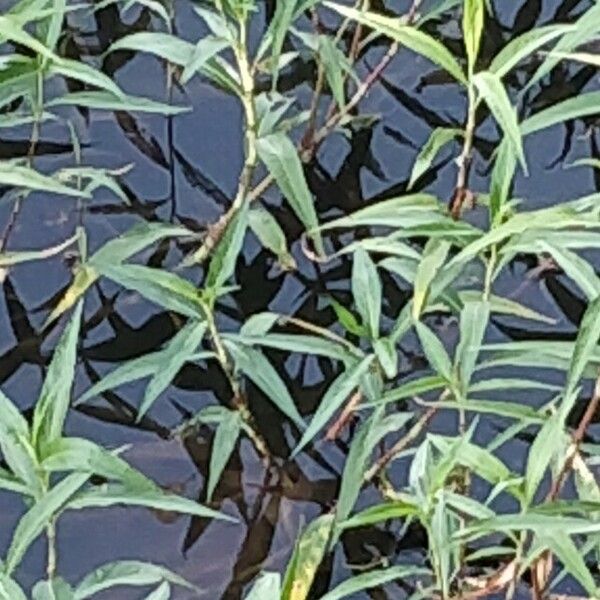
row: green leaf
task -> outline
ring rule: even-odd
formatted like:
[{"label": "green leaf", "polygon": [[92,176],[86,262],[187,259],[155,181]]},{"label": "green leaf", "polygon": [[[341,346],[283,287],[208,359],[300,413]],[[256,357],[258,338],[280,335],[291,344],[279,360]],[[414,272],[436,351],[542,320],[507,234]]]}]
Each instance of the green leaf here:
[{"label": "green leaf", "polygon": [[338,342],[316,336],[297,334],[290,334],[270,333],[267,335],[248,335],[236,336],[232,334],[227,334],[224,336],[235,342],[240,342],[247,345],[254,346],[262,346],[297,353],[322,356],[347,362],[363,355],[358,349],[351,350],[352,346],[347,346]]},{"label": "green leaf", "polygon": [[460,339],[455,356],[455,364],[460,384],[464,394],[466,394],[471,378],[481,347],[489,319],[490,309],[489,303],[485,302],[466,302],[460,316]]},{"label": "green leaf", "polygon": [[174,106],[142,97],[132,96],[123,94],[117,95],[110,92],[102,91],[82,91],[80,92],[70,92],[50,100],[45,104],[46,108],[50,108],[62,106],[70,106],[85,107],[91,109],[114,111],[124,111],[160,114],[166,116],[174,116],[190,110],[189,108],[185,107]]},{"label": "green leaf", "polygon": [[[541,322],[552,325],[556,324],[556,320],[551,318],[508,298],[491,294],[489,295],[489,304],[490,312],[497,314],[514,316]],[[463,305],[469,302],[476,302],[482,298],[482,294],[480,291],[462,290],[457,293]]]},{"label": "green leaf", "polygon": [[424,352],[430,365],[436,373],[442,377],[448,382],[453,381],[451,361],[442,343],[436,335],[426,325],[418,321],[414,324]]},{"label": "green leaf", "polygon": [[445,387],[447,383],[443,377],[436,375],[434,376],[428,376],[413,380],[403,384],[393,389],[386,392],[381,398],[381,402],[386,403],[393,402],[420,395],[438,389]]},{"label": "green leaf", "polygon": [[408,517],[417,516],[420,512],[420,507],[416,500],[409,496],[400,500],[396,500],[373,506],[368,508],[348,519],[338,524],[338,527],[343,530],[358,527],[363,527],[379,523],[385,521]]},{"label": "green leaf", "polygon": [[151,378],[146,388],[143,399],[135,421],[139,422],[162,392],[167,388],[186,362],[194,355],[204,336],[207,326],[206,321],[191,321],[176,334],[165,346],[161,352],[162,358],[162,366]]},{"label": "green leaf", "polygon": [[412,315],[415,320],[419,319],[426,305],[429,292],[430,286],[437,273],[444,263],[448,254],[451,244],[444,240],[430,239],[425,246],[421,260],[418,265],[414,280],[414,284],[412,311]]},{"label": "green leaf", "polygon": [[[514,476],[500,459],[484,448],[466,440],[463,440],[460,445],[456,447],[456,453],[455,458],[456,462],[471,470],[476,475],[494,485],[511,480]],[[439,451],[443,456],[449,454],[455,441],[454,438],[434,435],[430,437],[431,442]]]},{"label": "green leaf", "polygon": [[12,43],[23,46],[47,59],[60,63],[61,59],[48,47],[25,31],[14,16],[10,15],[0,15],[0,37]]},{"label": "green leaf", "polygon": [[344,107],[346,103],[345,96],[345,74],[352,74],[352,68],[346,56],[338,47],[332,38],[325,35],[319,35],[318,49],[319,57],[323,65],[326,79],[335,101],[340,108]]},{"label": "green leaf", "polygon": [[476,74],[473,78],[473,82],[479,92],[484,99],[494,117],[509,140],[512,147],[512,150],[519,160],[524,171],[527,172],[527,168],[516,111],[511,104],[510,100],[499,76],[493,73],[484,71]]},{"label": "green leaf", "polygon": [[[282,193],[288,201],[297,216],[309,232],[313,232],[319,226],[312,195],[306,182],[302,165],[296,149],[288,137],[283,133],[279,132],[257,139],[257,150],[260,158],[265,164],[277,183]],[[321,238],[316,233],[310,233],[318,251],[321,255],[323,251]]]},{"label": "green leaf", "polygon": [[350,333],[358,337],[368,337],[369,333],[366,326],[360,323],[354,314],[333,298],[329,298],[328,300],[335,312],[338,320],[344,329]]},{"label": "green leaf", "polygon": [[598,114],[598,106],[600,102],[600,92],[589,92],[580,94],[551,106],[530,116],[521,123],[521,134],[525,136],[550,127],[570,120]]},{"label": "green leaf", "polygon": [[359,385],[374,359],[374,355],[369,355],[364,358],[342,373],[334,380],[323,397],[315,413],[311,422],[291,456],[297,456],[300,451],[312,440]]},{"label": "green leaf", "polygon": [[302,431],[306,426],[290,394],[281,377],[262,352],[245,345],[225,341],[226,347],[231,354],[237,369],[241,370],[271,401],[278,409],[295,423]]},{"label": "green leaf", "polygon": [[56,577],[51,580],[38,581],[34,586],[32,590],[32,600],[74,600],[74,598],[72,587],[60,577]]},{"label": "green leaf", "polygon": [[296,266],[296,262],[292,255],[290,254],[284,232],[279,224],[270,212],[261,207],[257,207],[249,210],[249,224],[250,228],[259,240],[262,246],[275,254],[280,265],[283,270],[295,270]]},{"label": "green leaf", "polygon": [[466,78],[460,66],[447,48],[430,36],[409,25],[404,24],[400,19],[387,17],[371,12],[358,10],[330,2],[324,2],[324,5],[336,11],[345,17],[352,19],[405,46],[414,52],[422,55],[435,64],[441,67],[461,83],[466,83]]},{"label": "green leaf", "polygon": [[68,503],[68,508],[76,510],[97,507],[109,507],[119,505],[146,507],[150,509],[187,514],[203,518],[212,518],[237,523],[237,519],[211,509],[187,498],[165,492],[158,487],[152,490],[146,488],[140,489],[121,484],[107,484],[98,489],[93,489],[80,493]]},{"label": "green leaf", "polygon": [[275,9],[272,19],[264,36],[257,55],[261,56],[265,53],[269,46],[271,47],[272,82],[272,89],[276,91],[279,72],[278,66],[285,39],[289,31],[295,16],[296,1],[281,3],[277,3]]},{"label": "green leaf", "polygon": [[373,570],[368,572],[357,575],[339,584],[333,589],[320,598],[320,600],[340,600],[352,597],[356,594],[398,580],[404,581],[410,577],[419,576],[426,576],[430,575],[429,569],[412,565],[398,565],[389,568]]},{"label": "green leaf", "polygon": [[83,302],[80,301],[75,310],[56,347],[37,402],[34,410],[31,439],[34,446],[39,450],[61,436],[64,424],[71,400],[71,391],[75,376],[75,372],[77,349],[83,306]]},{"label": "green leaf", "polygon": [[496,155],[491,177],[490,190],[490,209],[493,225],[499,225],[504,207],[508,201],[512,182],[515,172],[517,164],[517,157],[513,150],[509,138],[505,136],[499,146]]},{"label": "green leaf", "polygon": [[191,283],[179,276],[165,270],[134,264],[100,264],[98,260],[94,260],[95,267],[98,273],[112,280],[127,289],[137,292],[143,297],[159,306],[194,319],[201,318],[204,314],[200,301],[199,290]]},{"label": "green leaf", "polygon": [[273,327],[277,324],[281,316],[277,313],[269,312],[261,312],[253,315],[246,319],[240,329],[240,334],[243,336],[260,336],[268,334]]},{"label": "green leaf", "polygon": [[122,560],[102,565],[84,577],[75,589],[74,600],[83,600],[90,598],[103,591],[118,586],[147,586],[163,582],[167,582],[191,589],[194,587],[183,578],[164,567],[146,562],[130,560]]},{"label": "green leaf", "polygon": [[385,417],[381,409],[375,411],[371,417],[361,425],[353,440],[345,463],[336,510],[336,523],[347,519],[359,495],[367,469],[369,460],[377,444],[388,434],[400,430],[412,418],[412,413],[395,413]]},{"label": "green leaf", "polygon": [[547,420],[539,431],[529,449],[528,457],[525,475],[525,498],[527,505],[531,505],[541,482],[550,463],[559,451],[561,446],[560,441],[564,438],[563,425],[558,413],[556,413],[547,419]]},{"label": "green leaf", "polygon": [[485,4],[484,0],[465,0],[463,7],[463,18],[462,25],[464,42],[468,60],[469,72],[473,74],[478,55],[485,14]]},{"label": "green leaf", "polygon": [[143,600],[169,600],[171,597],[171,588],[169,582],[164,582],[161,584],[149,594]]},{"label": "green leaf", "polygon": [[180,66],[184,66],[188,64],[194,53],[194,45],[172,34],[159,32],[137,32],[125,36],[119,39],[110,46],[107,53],[121,50],[125,50],[151,53],[172,63]]},{"label": "green leaf", "polygon": [[419,152],[415,160],[411,173],[409,183],[406,189],[410,190],[422,175],[426,173],[436,156],[445,145],[451,142],[458,136],[463,135],[463,131],[459,129],[440,127],[433,130],[428,139]]},{"label": "green leaf", "polygon": [[556,530],[545,532],[541,530],[536,533],[541,543],[550,549],[553,554],[559,559],[563,566],[583,587],[587,592],[591,598],[597,595],[598,589],[593,577],[588,568],[581,552],[570,537],[566,533]]},{"label": "green leaf", "polygon": [[148,246],[164,238],[189,236],[191,232],[183,227],[159,223],[145,223],[134,227],[124,234],[110,240],[95,253],[81,268],[77,270],[73,281],[55,308],[46,320],[45,327],[74,305],[85,292],[100,276],[95,265],[113,265],[118,264],[136,254]]},{"label": "green leaf", "polygon": [[388,337],[376,339],[373,343],[373,348],[379,362],[385,374],[388,379],[394,379],[398,373],[398,354],[394,342]]},{"label": "green leaf", "polygon": [[208,36],[199,40],[185,66],[181,76],[181,83],[185,85],[195,74],[202,70],[206,63],[210,60],[217,54],[230,45],[228,40],[212,36]]},{"label": "green leaf", "polygon": [[123,92],[115,82],[101,71],[83,62],[65,58],[62,58],[60,63],[51,63],[48,69],[48,74],[57,75],[78,81],[98,88],[115,96],[120,98],[124,96]]},{"label": "green leaf", "polygon": [[0,600],[28,600],[24,592],[17,582],[12,579],[9,575],[0,572]]},{"label": "green leaf", "polygon": [[374,226],[406,228],[431,223],[442,223],[450,225],[453,220],[442,214],[440,202],[432,195],[421,193],[412,194],[374,203],[347,216],[326,223],[320,227],[321,231],[337,228],[353,228],[361,226]]},{"label": "green leaf", "polygon": [[594,5],[583,13],[568,32],[562,37],[554,48],[552,53],[547,57],[532,76],[528,78],[527,83],[523,91],[524,92],[546,75],[560,62],[560,53],[569,52],[577,47],[586,43],[595,37],[600,30],[600,6]]},{"label": "green leaf", "polygon": [[361,317],[363,325],[366,326],[372,339],[377,339],[379,336],[379,331],[381,314],[382,292],[381,282],[375,265],[366,251],[359,247],[354,254],[354,260],[352,270],[352,291],[356,307]]},{"label": "green leaf", "polygon": [[590,300],[597,298],[600,293],[600,280],[597,276],[593,267],[585,260],[573,252],[557,244],[551,243],[541,238],[536,244],[539,248],[540,252],[545,252],[551,255],[558,265],[578,286]]},{"label": "green leaf", "polygon": [[218,425],[214,435],[211,451],[209,470],[209,476],[206,488],[206,497],[207,503],[211,501],[214,491],[224,469],[237,443],[242,424],[240,413],[236,411],[227,411],[223,416]]},{"label": "green leaf", "polygon": [[66,477],[58,483],[37,501],[25,514],[20,520],[14,531],[11,543],[6,555],[5,572],[9,576],[20,563],[28,548],[43,531],[55,515],[61,511],[72,497],[89,479],[89,474],[74,473]]},{"label": "green leaf", "polygon": [[284,578],[281,600],[306,600],[313,582],[314,577],[325,555],[332,529],[334,520],[334,514],[325,514],[312,521],[302,533],[297,541]]},{"label": "green leaf", "polygon": [[533,54],[540,48],[554,39],[563,35],[573,29],[573,25],[564,25],[550,25],[537,27],[520,35],[512,40],[503,47],[501,51],[496,54],[489,66],[488,70],[502,78],[522,60]]},{"label": "green leaf", "polygon": [[[248,202],[244,202],[242,207],[227,226],[225,233],[220,240],[211,260],[205,282],[205,288],[217,291],[234,275],[236,263],[239,255],[242,250],[244,239],[248,225]],[[190,264],[187,260],[185,264]]]},{"label": "green leaf", "polygon": [[583,375],[586,367],[597,347],[600,336],[600,295],[588,305],[581,322],[567,374],[565,386],[565,397],[571,396]]},{"label": "green leaf", "polygon": [[0,185],[20,188],[28,190],[39,191],[73,197],[85,197],[89,199],[90,195],[75,188],[65,185],[55,178],[50,176],[44,175],[29,167],[17,164],[13,161],[0,161]]},{"label": "green leaf", "polygon": [[28,423],[17,408],[4,394],[0,391],[0,409],[2,416],[0,420],[0,448],[4,460],[14,474],[26,487],[33,494],[37,495],[42,492],[37,470],[37,458],[35,450],[31,443]]},{"label": "green leaf", "polygon": [[279,573],[263,572],[258,578],[249,594],[246,596],[245,600],[263,600],[272,598],[276,599],[281,597],[281,578]]}]

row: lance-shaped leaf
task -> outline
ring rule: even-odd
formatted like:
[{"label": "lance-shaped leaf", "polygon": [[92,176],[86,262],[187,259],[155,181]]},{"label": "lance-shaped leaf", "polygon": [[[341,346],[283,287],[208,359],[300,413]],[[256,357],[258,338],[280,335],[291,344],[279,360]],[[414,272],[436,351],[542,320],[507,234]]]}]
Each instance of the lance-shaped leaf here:
[{"label": "lance-shaped leaf", "polygon": [[288,201],[296,215],[310,233],[318,251],[322,253],[323,249],[320,236],[313,231],[319,226],[312,195],[307,185],[301,161],[293,144],[285,134],[280,132],[271,134],[261,138],[257,141],[257,149],[259,156],[275,179],[282,193]]},{"label": "lance-shaped leaf", "polygon": [[466,83],[466,78],[460,66],[448,49],[432,37],[412,26],[404,24],[400,19],[387,17],[368,11],[363,11],[330,2],[323,2],[326,6],[345,16],[373,29],[378,33],[398,42],[414,52],[422,55],[435,64],[441,67],[459,82]]}]

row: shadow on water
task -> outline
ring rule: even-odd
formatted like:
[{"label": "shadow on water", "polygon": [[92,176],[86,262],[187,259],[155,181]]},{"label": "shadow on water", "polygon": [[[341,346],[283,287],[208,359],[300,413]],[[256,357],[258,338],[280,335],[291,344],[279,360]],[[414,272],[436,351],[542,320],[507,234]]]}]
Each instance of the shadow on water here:
[{"label": "shadow on water", "polygon": [[[210,504],[237,514],[243,523],[236,527],[199,519],[128,509],[67,515],[59,532],[61,572],[74,579],[105,560],[138,557],[166,564],[207,591],[203,597],[236,600],[261,569],[283,569],[301,526],[334,505],[353,423],[334,441],[318,441],[297,459],[266,472],[248,441],[239,441]],[[135,168],[121,178],[130,205],[117,204],[100,194],[85,209],[83,219],[93,248],[138,221],[175,221],[199,232],[230,203],[241,161],[241,118],[237,104],[223,93],[196,80],[184,91],[175,85],[172,98],[193,105],[194,112],[170,120],[121,112],[107,115],[79,111],[75,123],[84,140],[83,163],[117,167],[133,162]],[[465,99],[459,89],[421,60],[408,60],[402,51],[361,106],[361,113],[386,115],[354,129],[347,138],[334,133],[305,170],[321,221],[354,211],[367,203],[405,192],[414,157],[434,127],[462,127]],[[156,407],[138,423],[135,419],[140,388],[131,384],[73,409],[68,425],[70,433],[90,436],[112,447],[131,443],[125,457],[163,485],[204,502],[212,433],[204,427],[182,444],[169,438],[172,429],[208,402],[228,403],[231,389],[221,371],[212,363],[208,366],[186,365]],[[235,327],[257,311],[276,310],[331,328],[337,321],[329,297],[348,305],[350,262],[343,258],[325,266],[307,261],[297,241],[292,249],[299,266],[296,271],[283,271],[250,235],[235,276],[240,287],[218,310],[224,327]],[[59,330],[56,325],[44,330],[41,324],[68,284],[70,264],[57,260],[24,266],[5,277],[2,285],[0,359],[0,382],[28,415]],[[120,362],[158,349],[182,325],[177,315],[165,313],[109,283],[99,281],[88,294],[77,385],[81,391]],[[533,207],[600,189],[600,181],[591,169],[562,170],[577,157],[600,156],[595,120],[587,119],[543,132],[527,142],[531,171],[529,178],[518,178],[515,191]],[[558,320],[551,328],[522,329],[508,318],[495,318],[493,336],[518,340],[573,340],[586,302],[566,284],[560,272],[542,268],[536,257],[521,255],[498,284],[526,304]],[[424,555],[426,538],[416,525],[405,530],[395,527],[373,527],[350,531],[342,537],[343,552],[326,559],[313,587],[317,598],[350,570],[357,573],[370,565]],[[72,58],[101,55],[112,42],[129,33],[154,27],[147,9],[128,11],[125,18],[115,3],[97,11],[92,19],[82,24],[69,17],[61,52]],[[9,248],[42,247],[69,236],[80,217],[71,203],[39,196],[27,201],[11,235]],[[488,17],[483,52],[490,57],[518,33],[549,21],[571,20],[587,6],[587,2],[527,0],[501,12],[497,22]],[[338,369],[330,360],[268,351],[303,415],[310,415]],[[129,91],[166,98],[164,67],[157,60],[116,51],[103,60],[103,69]],[[554,70],[551,82],[535,86],[519,107],[522,117],[592,86],[595,69],[570,66]],[[250,407],[274,455],[286,459],[298,435],[251,383],[246,384]],[[68,134],[52,125],[43,127],[35,158],[39,167],[73,162]],[[453,184],[453,152],[445,151],[415,185],[449,199]],[[473,189],[483,189],[500,132],[484,125],[475,141]],[[285,229],[288,240],[298,240],[303,227],[273,190],[263,198]],[[456,54],[462,53],[457,19],[450,16],[426,26]],[[172,241],[139,258],[151,266],[171,266],[189,249]],[[393,319],[412,292],[388,276],[385,280],[385,315]],[[300,89],[313,79],[314,65],[299,61],[281,80],[283,89]],[[26,156],[30,146],[26,130],[22,137],[0,141],[0,158]],[[3,496],[0,541],[4,548],[20,506]],[[401,377],[409,377],[423,369],[427,362],[412,347],[403,349]],[[384,49],[377,40],[365,48],[357,69],[364,74],[373,68]],[[22,580],[31,584],[42,562],[42,549],[39,545],[22,566]],[[367,593],[375,600],[401,598],[413,591],[398,584]],[[515,70],[507,84],[515,92],[534,71],[535,59]],[[436,320],[440,334],[452,341],[457,324],[440,317]],[[515,442],[506,460],[519,464],[525,451]],[[10,203],[0,203],[0,223],[9,219]],[[190,25],[184,8],[177,26],[185,34]],[[455,424],[438,418],[431,426],[442,431]],[[333,248],[347,244],[349,239],[330,234]],[[490,431],[504,425],[493,421],[486,424]],[[405,475],[400,461],[396,473],[401,480]],[[488,115],[482,110],[477,117],[482,124]],[[480,219],[477,207],[467,218]],[[266,1],[267,16],[275,3]],[[404,3],[391,3],[395,11]]]}]

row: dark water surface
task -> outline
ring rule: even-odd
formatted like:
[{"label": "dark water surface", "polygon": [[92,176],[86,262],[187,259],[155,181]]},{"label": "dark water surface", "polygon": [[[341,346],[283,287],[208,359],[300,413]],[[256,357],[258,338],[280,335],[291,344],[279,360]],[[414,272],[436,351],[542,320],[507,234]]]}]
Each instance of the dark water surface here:
[{"label": "dark water surface", "polygon": [[[241,518],[239,526],[131,509],[97,510],[66,514],[59,522],[59,573],[73,582],[102,562],[135,557],[167,565],[204,589],[203,599],[240,599],[248,584],[262,569],[283,570],[302,525],[334,505],[350,433],[346,431],[338,442],[318,442],[312,451],[285,465],[280,473],[266,473],[249,441],[240,441],[217,489],[213,506]],[[175,89],[172,101],[192,106],[194,111],[173,119],[171,136],[166,118],[101,112],[70,114],[84,143],[82,163],[109,167],[134,166],[123,178],[132,206],[124,207],[107,192],[99,192],[83,214],[91,251],[139,221],[173,220],[197,229],[216,219],[233,197],[242,160],[241,112],[237,101],[196,78],[183,91]],[[462,128],[466,100],[456,84],[432,84],[432,66],[424,60],[402,50],[360,106],[361,113],[383,115],[374,125],[353,132],[349,139],[334,133],[305,171],[321,221],[357,210],[367,202],[403,194],[416,153],[435,127],[450,124]],[[169,430],[206,404],[229,401],[227,383],[217,367],[186,366],[141,424],[135,424],[135,407],[140,402],[142,385],[128,385],[71,411],[67,433],[89,437],[111,448],[130,443],[126,458],[161,484],[203,502],[211,441],[210,429],[203,429],[185,444],[169,439]],[[290,314],[330,327],[336,318],[326,298],[331,294],[348,305],[350,262],[346,258],[323,266],[308,262],[299,247],[300,224],[274,188],[262,198],[285,228],[300,269],[284,273],[250,234],[235,274],[241,289],[220,306],[221,327],[234,329],[249,316],[264,309]],[[50,309],[70,279],[69,265],[59,259],[19,266],[3,281],[0,308],[0,385],[25,410],[34,403],[60,327],[40,329]],[[159,348],[177,330],[177,318],[102,279],[87,294],[85,321],[102,312],[82,338],[76,395],[88,387],[94,378],[126,360]],[[599,155],[594,120],[553,128],[526,139],[530,177],[518,176],[514,192],[530,209],[600,190],[591,168],[563,169],[573,159]],[[558,339],[572,338],[585,304],[558,273],[539,279],[527,274],[533,265],[520,261],[498,281],[496,290],[556,319],[557,325],[524,330],[508,319],[495,319],[489,339],[535,339],[542,333]],[[417,529],[401,536],[398,528],[350,531],[320,571],[314,589],[316,598],[351,573],[350,567],[423,555],[424,537]],[[43,248],[72,236],[79,217],[73,200],[34,194],[26,200],[8,244],[9,249]],[[484,52],[489,57],[519,32],[545,22],[571,19],[589,6],[588,1],[496,2],[502,22],[487,21]],[[98,55],[117,39],[131,31],[155,28],[146,10],[131,10],[122,15],[115,6],[98,11],[96,18],[69,17],[69,56]],[[320,360],[269,352],[303,415],[309,416],[339,367]],[[166,99],[165,68],[157,58],[111,54],[103,66],[128,92]],[[593,67],[557,68],[551,85],[536,86],[520,108],[522,116],[598,85]],[[248,383],[249,404],[275,456],[286,457],[295,443],[289,426],[258,390]],[[43,126],[36,164],[40,169],[73,164],[69,133],[64,126]],[[455,180],[456,145],[444,150],[417,186],[449,199]],[[479,127],[471,188],[486,192],[488,160],[499,135],[490,121]],[[6,549],[22,505],[16,498],[0,493],[0,548]],[[458,19],[450,15],[427,28],[457,53],[462,54]],[[40,540],[22,564],[17,577],[29,586],[43,574],[44,546]],[[387,276],[384,312],[391,322],[411,293]],[[298,63],[282,83],[307,99],[314,65]],[[184,250],[172,244],[140,254],[139,261],[156,266],[177,264]],[[191,40],[203,30],[185,0],[177,1],[177,28]],[[1,157],[24,156],[28,150],[28,129],[1,137]],[[424,361],[408,346],[400,360],[406,378],[422,372]],[[357,70],[363,77],[380,59],[386,47],[377,42],[360,59]],[[516,442],[503,447],[501,455],[511,468],[520,468],[526,446]],[[403,599],[406,589],[390,586],[356,598]],[[516,71],[509,83],[513,92],[521,87],[534,67],[533,62]],[[458,334],[455,321],[437,320],[440,334],[452,344]],[[431,426],[437,431],[454,431],[454,416],[444,412]],[[478,435],[483,439],[505,425],[484,421]],[[372,3],[402,13],[407,2]],[[1,202],[0,225],[8,219],[11,203]],[[130,598],[128,591],[113,591],[105,598]],[[395,475],[402,481],[406,463],[399,460]],[[467,218],[481,221],[483,209],[475,209]],[[373,490],[365,490],[362,505],[374,499]],[[189,592],[177,592],[175,598],[190,598]]]}]

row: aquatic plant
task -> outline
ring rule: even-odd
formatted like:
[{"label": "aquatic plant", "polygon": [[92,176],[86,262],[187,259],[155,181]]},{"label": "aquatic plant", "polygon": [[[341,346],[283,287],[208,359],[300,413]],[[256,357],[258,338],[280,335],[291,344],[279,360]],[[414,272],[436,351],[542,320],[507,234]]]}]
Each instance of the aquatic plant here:
[{"label": "aquatic plant", "polygon": [[[167,493],[117,455],[90,441],[65,435],[62,429],[70,406],[81,406],[127,383],[146,380],[134,419],[141,423],[187,364],[215,368],[227,380],[226,400],[186,415],[170,435],[185,441],[206,425],[214,432],[204,497],[209,505],[239,439],[249,439],[268,473],[283,473],[291,460],[313,459],[323,438],[334,444],[349,430],[349,447],[334,508],[305,525],[283,573],[263,572],[246,597],[298,600],[316,596],[315,577],[329,554],[343,551],[344,539],[356,529],[380,525],[423,532],[423,548],[388,565],[383,558],[319,596],[333,600],[396,582],[407,598],[476,598],[499,592],[512,598],[521,582],[527,582],[533,598],[547,598],[566,578],[590,598],[599,596],[597,572],[600,491],[594,472],[599,448],[587,436],[600,402],[600,281],[587,252],[600,246],[600,199],[598,193],[534,208],[516,194],[515,178],[528,172],[528,138],[556,125],[597,115],[600,92],[588,91],[531,108],[525,100],[535,87],[574,61],[597,67],[598,59],[586,47],[600,31],[600,5],[594,4],[575,18],[523,30],[492,56],[480,52],[495,3],[476,0],[434,2],[424,10],[416,0],[404,16],[393,15],[381,2],[278,1],[267,6],[253,0],[218,0],[193,4],[201,36],[189,42],[173,28],[178,6],[151,0],[108,0],[88,6],[57,0],[20,0],[0,20],[0,34],[7,50],[0,59],[0,128],[32,127],[27,158],[0,162],[0,181],[14,197],[14,209],[1,243],[0,266],[6,272],[25,262],[47,259],[77,245],[71,281],[52,305],[43,328],[68,320],[29,420],[1,394],[0,446],[7,469],[0,472],[0,488],[21,495],[29,508],[17,525],[1,571],[0,598],[26,597],[13,575],[33,540],[47,534],[47,577],[33,588],[33,598],[86,598],[113,585],[160,585],[148,598],[169,598],[171,584],[187,586],[186,581],[162,567],[129,561],[107,565],[74,586],[57,576],[55,523],[64,511],[123,503],[218,519],[228,517],[204,505]],[[125,205],[130,201],[121,184],[125,170],[83,165],[71,110],[154,112],[171,120],[189,107],[173,103],[174,89],[199,78],[238,100],[243,116],[243,158],[235,193],[219,218],[200,233],[176,222],[139,224],[89,253],[84,218],[71,238],[46,250],[4,251],[23,203],[36,191],[71,197],[83,218],[86,202],[101,187]],[[417,56],[436,67],[438,79],[460,90],[466,103],[460,120],[435,127],[418,153],[403,191],[344,213],[319,214],[304,168],[334,133],[350,134],[377,121],[356,111],[395,56]],[[175,333],[156,351],[127,360],[72,398],[84,296],[104,279],[134,293],[171,314]],[[332,328],[268,309],[248,316],[236,328],[220,316],[235,293],[253,293],[236,285],[236,271],[248,235],[274,255],[281,269],[293,271],[302,260],[320,269],[351,260],[350,293],[343,303],[329,289],[322,293],[337,318]],[[66,58],[59,45],[67,16],[114,6],[123,12],[140,6],[152,14],[152,27],[119,37],[102,53],[102,59],[121,53],[150,53],[167,65],[167,103],[128,94],[92,60]],[[586,296],[574,339],[558,342],[538,338],[509,341],[494,334],[501,317],[553,326],[554,320],[506,295],[499,282],[521,260],[528,259],[539,273],[560,272]],[[301,411],[270,352],[319,358],[332,374],[312,412]],[[34,158],[42,124],[57,121],[69,129],[75,165],[48,173],[39,173]],[[257,420],[247,392],[253,385],[288,422],[285,432],[294,447],[289,456],[277,455],[269,442],[269,424]],[[438,155],[451,149],[457,159],[450,199],[423,191]],[[472,183],[480,131],[495,133],[489,184]],[[266,194],[276,187],[297,221],[297,240],[288,239]],[[299,61],[315,66],[310,96],[281,83]],[[179,251],[176,266],[141,264],[135,257],[158,244]],[[448,15],[461,23],[460,35],[447,47],[428,26]],[[501,448],[518,441],[528,444],[525,463],[518,467],[502,458]],[[361,76],[360,59],[372,47],[384,47],[377,64]],[[404,291],[406,300],[393,315],[385,287],[391,283]],[[458,339],[452,344],[436,326],[440,317],[458,322]],[[426,369],[402,369],[401,359],[416,351],[423,355]],[[441,435],[433,427],[440,418],[453,421]],[[74,92],[49,83],[52,79],[77,84]],[[359,498],[365,486],[375,489],[367,505]]]}]

